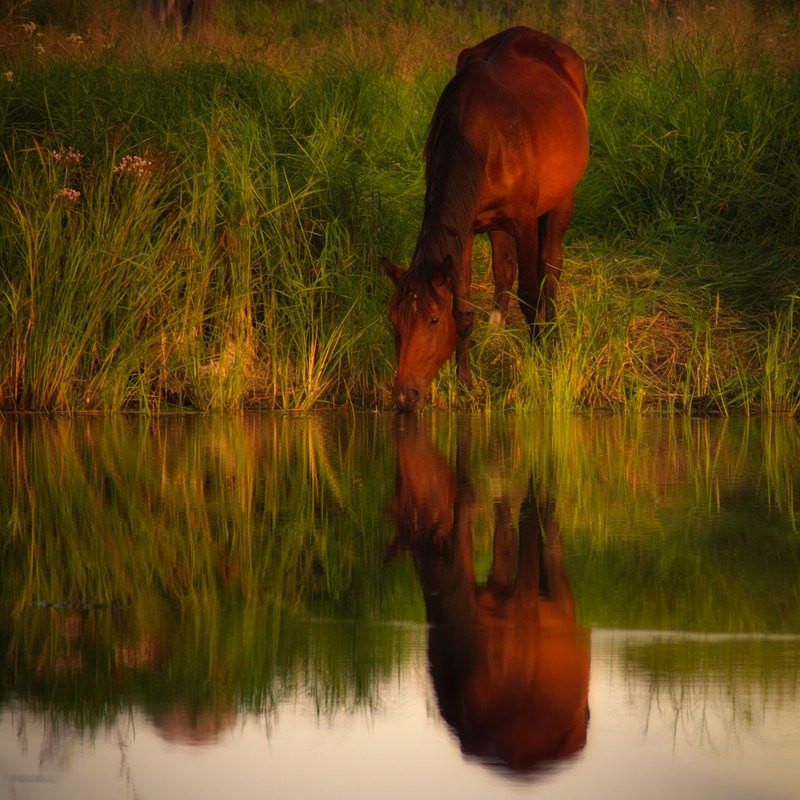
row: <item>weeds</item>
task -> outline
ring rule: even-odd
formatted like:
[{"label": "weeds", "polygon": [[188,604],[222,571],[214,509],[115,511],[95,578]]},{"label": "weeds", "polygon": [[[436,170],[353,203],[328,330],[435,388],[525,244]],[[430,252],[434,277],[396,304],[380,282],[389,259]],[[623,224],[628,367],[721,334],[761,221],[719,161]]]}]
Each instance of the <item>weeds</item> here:
[{"label": "weeds", "polygon": [[476,266],[475,392],[467,397],[447,368],[433,386],[433,404],[448,407],[496,406],[513,409],[799,413],[800,391],[796,302],[800,273],[797,239],[800,226],[798,52],[790,43],[798,12],[777,7],[760,16],[739,0],[715,4],[673,3],[651,13],[644,5],[578,0],[565,4],[467,4],[462,11],[447,3],[280,4],[221,3],[213,20],[182,43],[152,31],[142,40],[140,21],[122,10],[100,25],[92,2],[57,14],[32,1],[0,21],[9,45],[0,75],[0,136],[6,167],[0,179],[0,298],[0,407],[58,411],[269,408],[383,407],[395,359],[385,313],[389,292],[377,265],[382,254],[403,262],[413,247],[424,193],[421,152],[427,121],[461,47],[510,24],[530,22],[573,43],[589,63],[592,160],[579,190],[556,324],[541,344],[531,345],[518,316],[501,332],[483,323],[490,296],[486,265]]}]

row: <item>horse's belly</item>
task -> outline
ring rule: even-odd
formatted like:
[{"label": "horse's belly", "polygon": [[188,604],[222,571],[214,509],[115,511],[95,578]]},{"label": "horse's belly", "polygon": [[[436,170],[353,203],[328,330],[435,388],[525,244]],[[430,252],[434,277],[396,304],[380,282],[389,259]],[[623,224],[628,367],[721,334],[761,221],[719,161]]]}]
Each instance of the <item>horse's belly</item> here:
[{"label": "horse's belly", "polygon": [[584,120],[577,109],[575,114],[568,113],[550,125],[545,133],[537,129],[530,135],[503,136],[485,151],[484,179],[475,213],[474,228],[477,233],[495,229],[509,229],[517,222],[547,213],[573,193],[584,174],[588,162],[589,142]]},{"label": "horse's belly", "polygon": [[550,210],[563,199],[574,192],[588,165],[589,147],[588,131],[575,120],[568,120],[562,126],[554,125],[548,132],[548,136],[537,142],[538,164],[539,214]]},{"label": "horse's belly", "polygon": [[573,193],[585,171],[587,158],[576,157],[563,159],[553,158],[536,170],[526,171],[523,165],[513,170],[506,170],[502,175],[486,183],[480,197],[474,217],[473,228],[476,233],[484,233],[491,230],[504,230],[512,234],[519,223],[538,217],[550,211]]}]

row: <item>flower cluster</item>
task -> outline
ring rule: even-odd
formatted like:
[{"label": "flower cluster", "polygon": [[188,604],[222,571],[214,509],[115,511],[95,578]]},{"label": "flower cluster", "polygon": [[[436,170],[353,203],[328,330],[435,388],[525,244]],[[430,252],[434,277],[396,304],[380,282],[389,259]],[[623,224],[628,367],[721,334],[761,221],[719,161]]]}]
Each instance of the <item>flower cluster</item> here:
[{"label": "flower cluster", "polygon": [[85,156],[81,153],[75,150],[70,146],[67,150],[63,146],[58,150],[51,150],[50,153],[56,163],[62,163],[68,166],[73,165],[78,166]]},{"label": "flower cluster", "polygon": [[153,162],[138,156],[129,156],[124,157],[114,168],[114,173],[121,175],[129,175],[141,177],[148,173],[152,172],[154,166]]},{"label": "flower cluster", "polygon": [[73,203],[77,203],[81,197],[81,191],[67,187],[63,188],[53,195],[54,200],[66,200]]},{"label": "flower cluster", "polygon": [[10,82],[13,82],[14,78],[14,72],[12,71],[7,71],[3,73],[2,72],[2,76],[6,81]]},{"label": "flower cluster", "polygon": [[35,22],[29,21],[19,25],[23,32],[29,37],[36,40],[34,47],[35,52],[40,55],[44,54],[45,50],[41,43],[42,33]]}]

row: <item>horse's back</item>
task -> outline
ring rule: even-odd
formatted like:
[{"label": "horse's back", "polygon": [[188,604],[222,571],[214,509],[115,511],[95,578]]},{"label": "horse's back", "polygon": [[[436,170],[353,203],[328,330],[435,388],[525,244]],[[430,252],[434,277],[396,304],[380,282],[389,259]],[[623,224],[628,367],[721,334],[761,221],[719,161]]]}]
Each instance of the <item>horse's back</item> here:
[{"label": "horse's back", "polygon": [[530,84],[532,74],[544,75],[548,80],[556,78],[564,82],[565,86],[575,93],[581,104],[585,106],[588,90],[583,59],[572,48],[548,35],[530,28],[520,26],[503,31],[472,47],[464,49],[458,56],[456,72],[460,72],[466,65],[476,61],[486,62],[492,66],[494,71],[501,74],[510,85],[516,82]]},{"label": "horse's back", "polygon": [[526,218],[533,208],[535,218],[548,211],[573,192],[588,164],[589,142],[585,103],[587,92],[583,61],[572,48],[543,33],[523,26],[507,30],[463,51],[458,58],[456,74],[443,94],[437,111],[452,118],[483,162],[485,176],[475,217],[475,231],[483,231],[508,225],[508,220]]}]

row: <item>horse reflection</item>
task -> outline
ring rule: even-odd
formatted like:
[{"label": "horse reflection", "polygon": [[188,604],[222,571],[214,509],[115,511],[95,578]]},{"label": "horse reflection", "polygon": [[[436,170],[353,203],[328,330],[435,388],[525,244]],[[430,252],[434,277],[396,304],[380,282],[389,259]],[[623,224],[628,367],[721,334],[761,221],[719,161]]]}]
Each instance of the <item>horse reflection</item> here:
[{"label": "horse reflection", "polygon": [[152,723],[158,735],[165,741],[172,743],[197,746],[215,744],[221,740],[224,734],[232,729],[236,720],[236,711],[232,708],[212,709],[193,711],[181,703],[175,703],[163,711],[152,715]]},{"label": "horse reflection", "polygon": [[398,479],[392,512],[398,534],[394,548],[410,550],[423,591],[428,621],[430,670],[442,717],[457,732],[464,753],[517,772],[529,772],[577,754],[586,743],[588,719],[589,648],[587,634],[576,623],[574,599],[564,570],[562,547],[552,499],[529,479],[520,508],[518,525],[514,524],[509,492],[494,501],[493,563],[487,581],[481,585],[476,584],[472,547],[474,493],[467,464],[468,440],[459,440],[455,471],[441,455],[418,419],[400,420],[397,431]]}]

